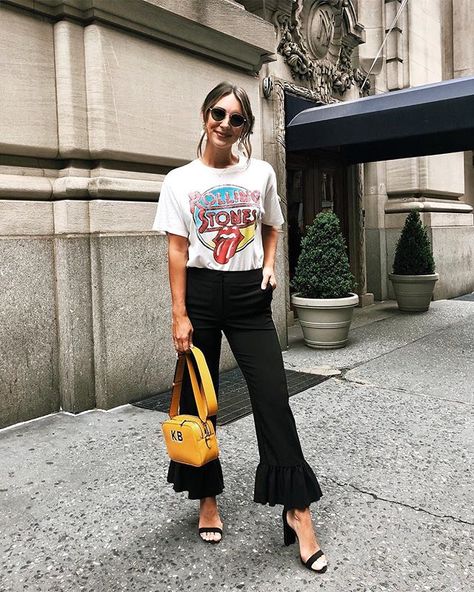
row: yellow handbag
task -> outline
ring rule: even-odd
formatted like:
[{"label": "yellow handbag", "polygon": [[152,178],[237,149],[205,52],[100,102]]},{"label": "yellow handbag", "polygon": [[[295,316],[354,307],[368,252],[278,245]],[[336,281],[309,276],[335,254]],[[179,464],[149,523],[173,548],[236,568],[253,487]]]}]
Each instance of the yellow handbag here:
[{"label": "yellow handbag", "polygon": [[[213,424],[209,417],[217,414],[218,406],[214,387],[204,355],[200,349],[193,346],[189,352],[178,356],[172,391],[172,397],[169,414],[170,418],[162,423],[162,430],[169,456],[173,461],[197,467],[202,466],[218,457],[219,451],[217,440]],[[187,415],[179,415],[179,406],[185,366],[187,366],[199,416]],[[200,381],[198,381],[193,363],[193,357],[196,363],[200,377]]]}]

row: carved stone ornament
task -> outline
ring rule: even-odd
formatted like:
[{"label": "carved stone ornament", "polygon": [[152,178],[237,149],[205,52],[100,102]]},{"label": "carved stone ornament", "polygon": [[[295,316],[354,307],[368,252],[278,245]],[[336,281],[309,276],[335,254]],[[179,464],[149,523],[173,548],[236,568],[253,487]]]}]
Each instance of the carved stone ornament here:
[{"label": "carved stone ornament", "polygon": [[280,41],[277,50],[284,58],[290,69],[294,79],[306,80],[321,102],[330,103],[332,94],[341,95],[355,84],[359,86],[361,94],[368,94],[369,88],[368,82],[361,88],[364,76],[361,70],[352,67],[352,53],[354,48],[364,41],[364,29],[357,21],[354,7],[350,0],[296,0],[291,15],[275,12],[274,20],[280,31]]}]

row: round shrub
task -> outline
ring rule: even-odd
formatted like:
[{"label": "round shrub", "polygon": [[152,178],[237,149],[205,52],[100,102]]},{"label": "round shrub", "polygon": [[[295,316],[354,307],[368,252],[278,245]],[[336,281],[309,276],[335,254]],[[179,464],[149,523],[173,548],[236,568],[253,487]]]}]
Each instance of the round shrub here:
[{"label": "round shrub", "polygon": [[354,278],[350,269],[345,242],[340,229],[340,224],[337,215],[332,212],[322,212],[315,217],[313,224],[307,228],[307,232],[301,243],[301,252],[298,259],[294,277],[291,284],[300,296],[310,298],[338,298],[347,297],[355,288]]}]

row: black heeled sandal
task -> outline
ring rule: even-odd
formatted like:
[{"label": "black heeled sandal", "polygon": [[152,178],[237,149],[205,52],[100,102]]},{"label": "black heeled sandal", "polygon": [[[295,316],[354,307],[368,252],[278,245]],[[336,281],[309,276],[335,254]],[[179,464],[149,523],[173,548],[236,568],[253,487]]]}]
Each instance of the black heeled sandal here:
[{"label": "black heeled sandal", "polygon": [[[295,531],[289,524],[287,520],[287,510],[283,509],[282,517],[283,523],[284,539],[284,543],[286,547],[296,542],[297,536]],[[305,562],[300,555],[300,560],[302,564],[308,569],[317,573],[325,573],[327,569],[327,562],[319,569],[314,569],[313,566],[321,557],[325,557],[323,551],[320,549],[316,552]]]},{"label": "black heeled sandal", "polygon": [[296,539],[296,532],[288,524],[286,515],[288,510],[283,509],[282,517],[283,521],[284,541],[285,547],[295,543]]}]

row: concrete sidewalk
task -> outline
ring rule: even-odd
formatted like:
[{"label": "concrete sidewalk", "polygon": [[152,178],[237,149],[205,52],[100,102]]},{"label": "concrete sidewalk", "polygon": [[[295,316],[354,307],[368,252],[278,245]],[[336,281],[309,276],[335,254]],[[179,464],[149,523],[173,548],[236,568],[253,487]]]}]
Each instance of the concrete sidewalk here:
[{"label": "concrete sidewalk", "polygon": [[[314,523],[330,564],[325,575],[312,574],[299,564],[297,546],[283,547],[280,507],[261,506],[252,502],[254,473],[258,460],[252,416],[220,428],[219,435],[226,487],[219,500],[225,530],[223,542],[215,547],[199,541],[197,533],[197,505],[165,483],[167,460],[159,426],[164,414],[126,406],[108,412],[94,411],[75,416],[61,413],[0,431],[0,501],[1,563],[0,588],[3,592],[24,591],[159,592],[171,590],[251,590],[275,592],[322,589],[326,592],[466,592],[473,590],[474,502],[472,475],[474,363],[474,301],[436,301],[426,314],[402,315],[392,301],[357,311],[347,348],[325,352],[304,347],[298,326],[291,329],[290,348],[283,355],[288,368],[333,373],[333,378],[290,399],[305,454],[320,480],[324,496],[313,508]],[[244,440],[250,449],[243,459],[236,452]]]}]

